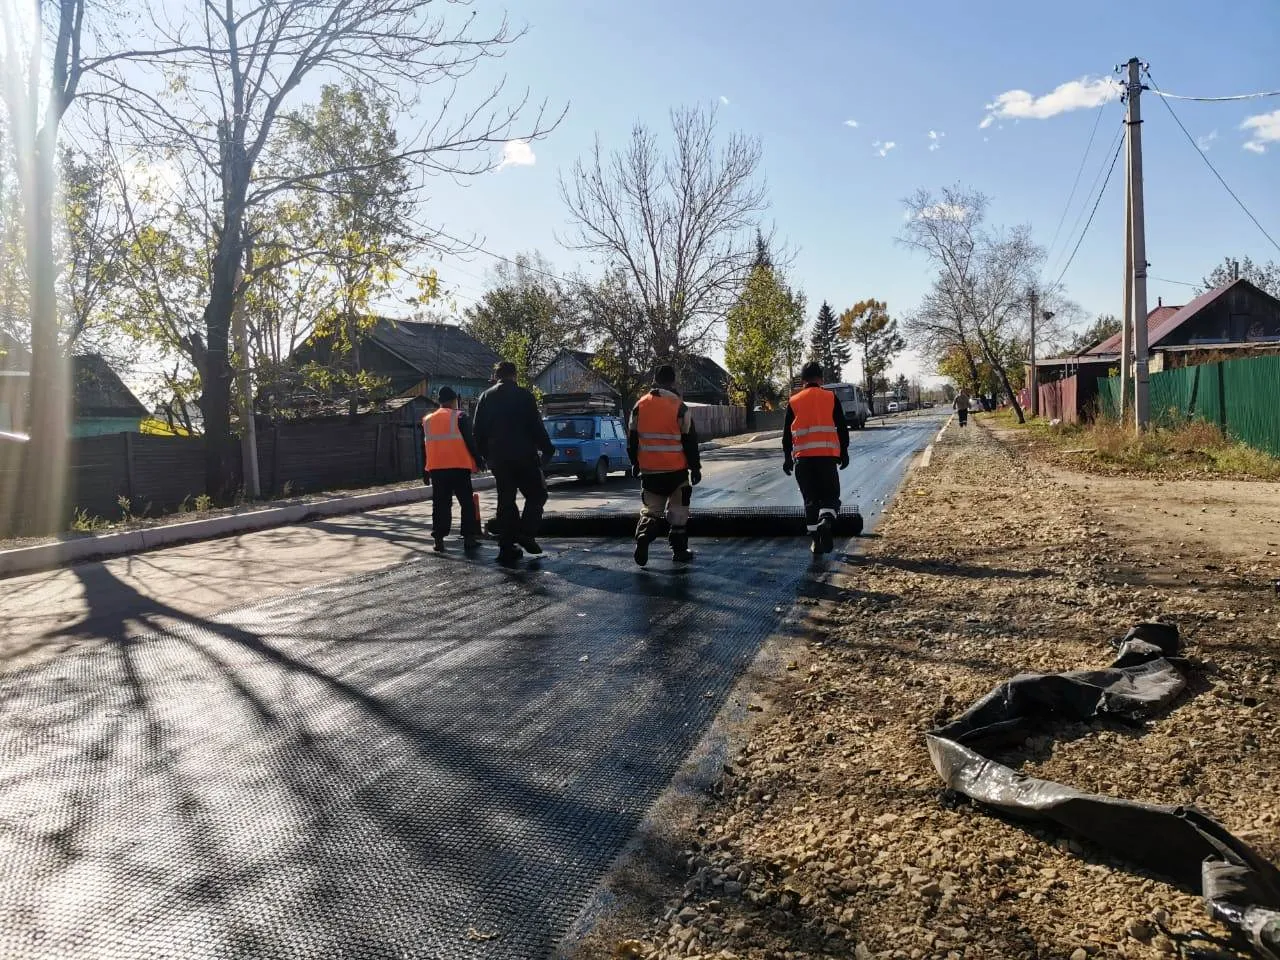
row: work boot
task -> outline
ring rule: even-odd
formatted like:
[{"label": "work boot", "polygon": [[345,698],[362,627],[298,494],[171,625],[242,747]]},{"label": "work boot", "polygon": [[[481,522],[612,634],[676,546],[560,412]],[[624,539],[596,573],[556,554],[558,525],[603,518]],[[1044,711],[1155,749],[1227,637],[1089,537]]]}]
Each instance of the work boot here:
[{"label": "work boot", "polygon": [[532,556],[538,556],[543,554],[543,549],[532,536],[522,536],[517,539],[518,546],[526,553]]},{"label": "work boot", "polygon": [[649,541],[644,539],[637,540],[633,556],[636,564],[643,567],[647,564],[649,557]]},{"label": "work boot", "polygon": [[481,542],[479,538],[475,536],[464,537],[464,550],[468,552],[473,552],[481,547]]},{"label": "work boot", "polygon": [[825,554],[833,551],[834,545],[834,536],[833,532],[834,522],[833,518],[829,515],[824,515],[820,520],[818,533],[817,535],[820,552]]},{"label": "work boot", "polygon": [[523,556],[522,550],[517,546],[513,544],[505,544],[500,547],[497,557],[497,562],[502,565],[507,566],[512,566],[518,563]]},{"label": "work boot", "polygon": [[436,537],[434,540],[433,552],[442,553],[445,551],[445,541],[443,537]]},{"label": "work boot", "polygon": [[693,554],[688,547],[688,533],[683,530],[678,531],[673,530],[669,537],[669,542],[672,548],[674,561],[678,563],[689,563],[693,558]]},{"label": "work boot", "polygon": [[814,530],[810,535],[810,551],[815,557],[821,555],[822,551],[819,531]]}]

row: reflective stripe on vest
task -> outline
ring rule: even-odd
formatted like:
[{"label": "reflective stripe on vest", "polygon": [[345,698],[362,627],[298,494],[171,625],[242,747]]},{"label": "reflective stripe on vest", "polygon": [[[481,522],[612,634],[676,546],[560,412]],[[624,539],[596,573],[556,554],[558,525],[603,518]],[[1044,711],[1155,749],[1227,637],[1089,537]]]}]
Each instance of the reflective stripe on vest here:
[{"label": "reflective stripe on vest", "polygon": [[681,427],[679,420],[680,398],[671,395],[650,393],[641,397],[635,408],[636,423],[635,427],[639,441],[638,462],[643,473],[660,473],[680,471],[689,468],[683,449]]},{"label": "reflective stripe on vest", "polygon": [[835,425],[834,404],[839,401],[833,393],[820,387],[809,386],[793,395],[789,402],[793,414],[792,435],[792,452],[794,457],[841,457],[839,435]]},{"label": "reflective stripe on vest", "polygon": [[460,411],[442,407],[423,418],[424,438],[424,453],[427,470],[464,469],[474,472],[476,465],[467,447],[459,426]]}]

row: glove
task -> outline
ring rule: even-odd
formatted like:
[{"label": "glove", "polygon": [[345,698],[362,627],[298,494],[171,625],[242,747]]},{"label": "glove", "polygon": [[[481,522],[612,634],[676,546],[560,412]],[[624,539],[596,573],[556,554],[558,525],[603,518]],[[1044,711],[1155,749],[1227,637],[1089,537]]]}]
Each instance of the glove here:
[{"label": "glove", "polygon": [[793,474],[794,466],[794,460],[789,456],[784,459],[783,470],[785,475],[790,476]]},{"label": "glove", "polygon": [[430,474],[429,471],[424,470],[422,474],[422,479],[425,486],[430,486],[431,484]]},{"label": "glove", "polygon": [[690,482],[692,486],[696,486],[701,482],[702,476],[700,468],[693,468],[690,472]]},{"label": "glove", "polygon": [[641,467],[637,464],[633,463],[631,469],[631,476],[638,479],[641,475]]},{"label": "glove", "polygon": [[849,465],[850,461],[848,453],[845,452],[841,455],[839,467],[842,470],[846,469]]},{"label": "glove", "polygon": [[487,463],[483,458],[476,460],[476,472],[479,473],[487,471],[488,468]]}]

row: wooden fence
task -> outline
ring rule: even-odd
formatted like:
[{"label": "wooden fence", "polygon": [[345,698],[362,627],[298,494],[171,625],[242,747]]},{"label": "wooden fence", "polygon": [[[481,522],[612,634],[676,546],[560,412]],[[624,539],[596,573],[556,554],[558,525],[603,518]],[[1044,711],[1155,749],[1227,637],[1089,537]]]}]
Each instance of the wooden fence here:
[{"label": "wooden fence", "polygon": [[[354,419],[344,418],[289,422],[260,428],[257,439],[260,485],[265,497],[385,484],[419,478],[422,471],[422,425],[387,413]],[[203,438],[153,436],[125,433],[70,440],[68,458],[69,495],[63,524],[70,524],[76,514],[105,519],[120,519],[125,507],[135,516],[166,514],[191,505],[205,490],[205,446]],[[7,444],[0,451],[0,489],[15,499],[23,445]],[[21,529],[32,512],[15,502],[0,508],[0,524],[11,527],[0,535]],[[238,485],[242,476],[238,444],[234,464]]]}]

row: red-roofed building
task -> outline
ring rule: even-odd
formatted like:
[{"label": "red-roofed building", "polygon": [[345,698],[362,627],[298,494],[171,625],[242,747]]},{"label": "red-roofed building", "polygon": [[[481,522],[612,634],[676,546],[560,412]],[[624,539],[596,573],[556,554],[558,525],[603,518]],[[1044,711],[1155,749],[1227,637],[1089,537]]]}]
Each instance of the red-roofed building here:
[{"label": "red-roofed building", "polygon": [[[1149,312],[1147,322],[1149,372],[1280,350],[1280,300],[1241,278],[1204,293],[1182,306],[1159,304]],[[1047,392],[1051,415],[1070,421],[1088,417],[1095,406],[1099,381],[1120,368],[1121,336],[1117,334],[1072,356],[1037,359],[1038,380]],[[1074,377],[1074,385],[1064,382]],[[1044,393],[1041,408],[1046,406]]]}]

